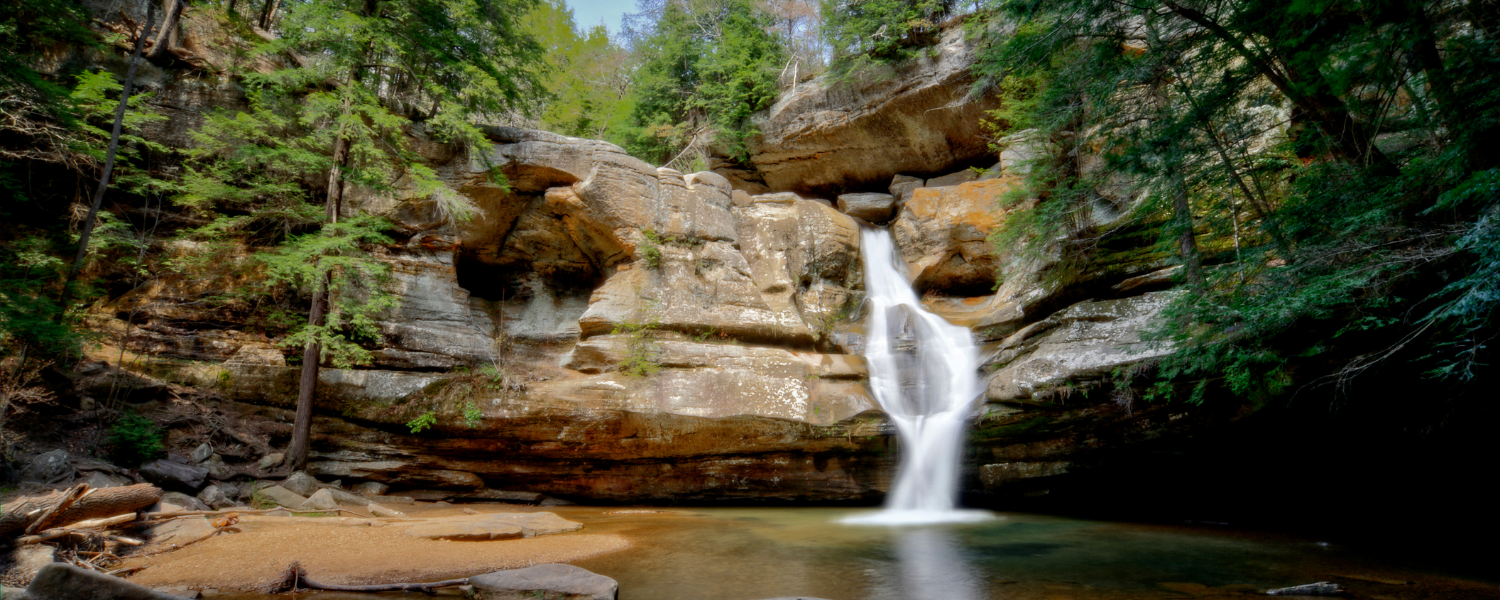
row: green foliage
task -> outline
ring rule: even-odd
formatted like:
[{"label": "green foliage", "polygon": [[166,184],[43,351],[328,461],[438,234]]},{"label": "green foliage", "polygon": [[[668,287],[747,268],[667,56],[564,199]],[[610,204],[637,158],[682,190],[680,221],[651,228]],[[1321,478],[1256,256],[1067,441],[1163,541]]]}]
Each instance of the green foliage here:
[{"label": "green foliage", "polygon": [[634,377],[646,377],[660,371],[659,355],[660,350],[655,341],[654,330],[660,327],[660,323],[654,321],[645,323],[623,322],[615,326],[611,334],[625,336],[626,347],[621,362],[616,365],[618,371]]},{"label": "green foliage", "polygon": [[465,427],[473,429],[478,426],[481,422],[483,416],[482,411],[478,405],[472,401],[464,403],[462,414],[462,419]]},{"label": "green foliage", "polygon": [[158,457],[166,450],[163,443],[164,430],[150,419],[133,412],[127,412],[111,428],[110,444],[114,460],[122,464],[135,466]]},{"label": "green foliage", "polygon": [[285,243],[256,257],[264,266],[267,285],[284,286],[310,294],[318,285],[326,285],[331,301],[323,325],[306,324],[282,339],[281,345],[294,349],[301,348],[311,342],[321,343],[326,358],[340,368],[367,363],[371,356],[361,343],[380,340],[381,335],[376,318],[399,305],[399,298],[388,292],[383,285],[389,278],[390,266],[372,257],[365,247],[372,244],[387,244],[392,241],[382,232],[390,226],[382,217],[360,216],[345,221],[327,224],[315,233],[290,237]]},{"label": "green foliage", "polygon": [[659,268],[661,260],[661,246],[662,240],[654,230],[647,229],[642,231],[643,237],[640,248],[640,254],[646,266],[653,269]]},{"label": "green foliage", "polygon": [[882,63],[898,62],[912,57],[921,49],[936,42],[940,23],[953,10],[952,0],[821,0],[822,34],[825,41],[833,50],[835,67],[847,71],[867,61]]},{"label": "green foliage", "polygon": [[[1161,238],[1149,252],[1176,255],[1189,289],[1175,298],[1155,338],[1182,349],[1155,364],[1146,398],[1181,397],[1200,402],[1213,390],[1261,400],[1277,397],[1314,373],[1342,382],[1398,356],[1438,379],[1467,381],[1486,363],[1500,301],[1500,263],[1494,221],[1500,203],[1497,142],[1500,138],[1500,65],[1493,38],[1465,24],[1472,15],[1437,2],[1311,0],[1290,5],[1264,0],[1230,3],[1202,13],[1193,3],[998,0],[994,12],[980,15],[979,90],[998,92],[1001,107],[990,114],[988,129],[996,139],[1019,133],[1044,155],[1030,162],[1022,187],[1002,200],[1006,226],[992,238],[1002,254],[1062,255],[1063,271],[1082,269],[1114,232],[1158,231]],[[1127,218],[1102,228],[1092,216],[1102,204],[1131,198]]]},{"label": "green foliage", "polygon": [[683,150],[706,146],[710,138],[722,144],[737,157],[745,151],[745,140],[755,134],[748,116],[769,106],[777,94],[776,80],[787,60],[786,42],[771,31],[772,19],[763,7],[750,0],[718,0],[700,3],[667,2],[649,34],[634,49],[643,58],[632,85],[635,103],[632,115],[633,133],[627,148],[647,160],[672,165],[684,155]]},{"label": "green foliage", "polygon": [[416,434],[433,426],[437,421],[435,411],[428,411],[405,423],[409,429],[411,434]]},{"label": "green foliage", "polygon": [[629,93],[631,65],[629,53],[611,40],[605,26],[596,25],[580,31],[570,10],[562,0],[543,0],[522,19],[523,29],[533,35],[545,50],[546,70],[540,81],[547,95],[539,111],[539,128],[568,135],[623,142],[635,99]]}]

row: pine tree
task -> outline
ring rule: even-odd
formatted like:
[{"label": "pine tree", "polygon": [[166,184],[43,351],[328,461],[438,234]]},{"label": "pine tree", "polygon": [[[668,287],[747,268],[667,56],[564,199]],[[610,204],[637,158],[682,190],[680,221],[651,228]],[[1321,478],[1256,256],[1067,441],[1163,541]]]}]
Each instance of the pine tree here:
[{"label": "pine tree", "polygon": [[[187,179],[184,201],[221,209],[248,202],[255,208],[238,216],[216,220],[214,227],[243,231],[273,223],[283,231],[281,248],[265,258],[272,280],[301,289],[313,297],[306,324],[286,338],[303,348],[303,362],[293,439],[286,460],[295,469],[306,463],[313,403],[320,363],[325,355],[341,366],[368,360],[356,341],[374,334],[371,318],[392,304],[377,291],[382,270],[366,254],[369,247],[389,241],[380,232],[383,224],[344,202],[351,186],[390,191],[399,178],[404,193],[450,203],[455,199],[409,147],[413,133],[454,144],[475,146],[487,143],[476,119],[524,107],[536,92],[540,47],[523,31],[518,17],[533,6],[529,0],[313,0],[289,5],[278,24],[283,37],[267,46],[266,51],[302,56],[299,67],[245,77],[253,92],[250,113],[217,116],[200,138],[206,147]],[[320,173],[326,183],[318,190],[303,189],[301,182],[311,173]],[[321,218],[311,215],[305,200],[322,196]]]}]

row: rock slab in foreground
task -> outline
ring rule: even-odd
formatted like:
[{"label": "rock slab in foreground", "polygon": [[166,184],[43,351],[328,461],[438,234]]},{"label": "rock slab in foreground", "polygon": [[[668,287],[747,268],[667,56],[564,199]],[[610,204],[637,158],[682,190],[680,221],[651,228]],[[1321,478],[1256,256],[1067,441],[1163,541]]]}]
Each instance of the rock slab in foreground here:
[{"label": "rock slab in foreground", "polygon": [[180,597],[157,592],[139,585],[105,574],[86,570],[60,563],[55,563],[42,568],[26,590],[28,598],[32,600],[181,600]]},{"label": "rock slab in foreground", "polygon": [[435,518],[418,524],[406,530],[406,535],[426,539],[441,539],[457,541],[483,541],[534,537],[574,531],[583,528],[582,524],[564,519],[551,512],[531,513],[499,513]]},{"label": "rock slab in foreground", "polygon": [[614,579],[593,573],[579,567],[562,564],[547,564],[520,569],[495,572],[471,577],[468,582],[474,587],[477,600],[528,600],[538,598],[549,600],[616,600],[619,585]]}]

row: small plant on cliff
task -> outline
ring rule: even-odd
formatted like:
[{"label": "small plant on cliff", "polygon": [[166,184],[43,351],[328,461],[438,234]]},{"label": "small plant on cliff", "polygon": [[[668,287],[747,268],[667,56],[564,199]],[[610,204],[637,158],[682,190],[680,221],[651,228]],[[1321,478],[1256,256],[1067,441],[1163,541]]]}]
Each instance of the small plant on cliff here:
[{"label": "small plant on cliff", "polygon": [[483,416],[480,407],[472,401],[465,403],[462,413],[463,422],[466,427],[471,429],[478,426]]},{"label": "small plant on cliff", "polygon": [[654,269],[660,267],[661,257],[661,247],[662,240],[654,230],[647,229],[642,231],[644,238],[641,243],[640,254],[645,265],[650,268]]},{"label": "small plant on cliff", "polygon": [[654,341],[654,329],[660,325],[654,321],[646,323],[621,323],[612,330],[612,334],[625,336],[626,342],[625,354],[617,365],[617,369],[621,372],[634,377],[644,377],[658,372],[661,368],[659,361],[659,350]]},{"label": "small plant on cliff", "polygon": [[435,411],[429,410],[404,424],[409,428],[411,434],[416,434],[432,427],[436,422],[436,418]]}]

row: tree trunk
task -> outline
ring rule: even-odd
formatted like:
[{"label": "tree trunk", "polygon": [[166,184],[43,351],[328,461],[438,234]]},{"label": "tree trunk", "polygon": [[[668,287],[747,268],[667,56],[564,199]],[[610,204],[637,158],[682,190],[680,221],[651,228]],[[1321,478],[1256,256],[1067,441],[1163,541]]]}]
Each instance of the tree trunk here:
[{"label": "tree trunk", "polygon": [[[321,344],[316,341],[311,341],[305,346],[299,388],[299,393],[292,440],[287,454],[286,463],[294,470],[300,470],[305,467],[309,450],[311,421],[319,370]],[[315,290],[310,311],[308,323],[310,327],[320,327],[324,324],[325,308],[327,301],[327,284],[325,279]]]},{"label": "tree trunk", "polygon": [[[311,419],[319,370],[321,344],[314,340],[305,346],[293,436],[287,455],[286,462],[294,470],[305,468],[310,442]],[[328,223],[337,223],[342,210],[343,183],[341,170],[348,158],[349,140],[341,135],[335,144],[333,154],[334,164],[329,175],[325,216]],[[324,324],[329,292],[329,274],[324,273],[322,280],[315,290],[309,317],[309,326],[320,327]]]},{"label": "tree trunk", "polygon": [[1175,226],[1179,229],[1178,234],[1179,251],[1184,261],[1187,281],[1195,288],[1200,288],[1205,284],[1201,257],[1194,234],[1194,221],[1188,199],[1188,191],[1185,183],[1179,175],[1174,181],[1173,204]]},{"label": "tree trunk", "polygon": [[[49,516],[47,523],[37,523],[40,528],[62,527],[83,520],[134,512],[157,503],[161,498],[162,490],[146,483],[123,487],[94,489]],[[65,502],[68,496],[66,492],[52,492],[45,496],[18,498],[0,508],[0,540],[7,539],[22,532]]]},{"label": "tree trunk", "polygon": [[276,13],[280,5],[280,0],[266,0],[258,20],[260,28],[269,32],[274,21]]},{"label": "tree trunk", "polygon": [[163,55],[171,45],[172,37],[176,30],[181,14],[185,7],[186,0],[167,0],[166,10],[162,27],[156,38],[150,51],[146,54],[148,58],[154,59]]},{"label": "tree trunk", "polygon": [[90,239],[114,166],[125,113],[128,107],[128,102],[133,86],[133,81],[143,50],[145,38],[150,35],[154,24],[155,14],[155,4],[148,4],[145,26],[138,35],[123,85],[102,172],[88,213],[82,225],[77,255],[64,283],[56,320],[60,322],[65,318],[73,286],[85,260]]}]

